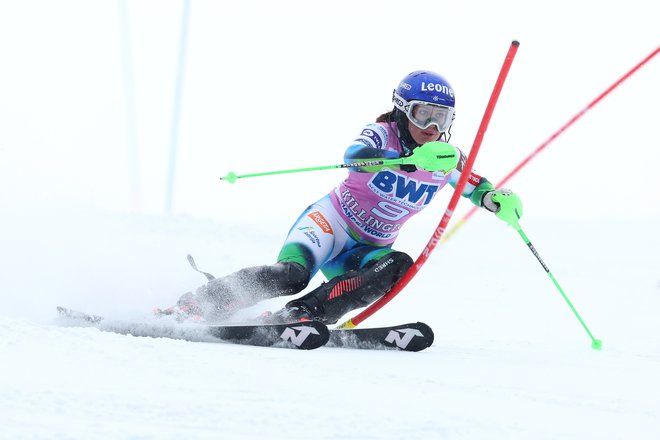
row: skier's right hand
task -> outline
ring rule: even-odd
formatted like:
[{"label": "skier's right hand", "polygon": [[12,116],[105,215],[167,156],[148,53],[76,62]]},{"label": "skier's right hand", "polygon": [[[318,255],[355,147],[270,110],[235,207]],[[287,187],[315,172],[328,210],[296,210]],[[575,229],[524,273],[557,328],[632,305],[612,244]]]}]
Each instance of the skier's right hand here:
[{"label": "skier's right hand", "polygon": [[456,168],[460,155],[457,149],[453,146],[445,142],[433,141],[422,145],[414,149],[411,155],[405,159],[404,164],[411,164],[427,171],[441,171],[447,175]]}]

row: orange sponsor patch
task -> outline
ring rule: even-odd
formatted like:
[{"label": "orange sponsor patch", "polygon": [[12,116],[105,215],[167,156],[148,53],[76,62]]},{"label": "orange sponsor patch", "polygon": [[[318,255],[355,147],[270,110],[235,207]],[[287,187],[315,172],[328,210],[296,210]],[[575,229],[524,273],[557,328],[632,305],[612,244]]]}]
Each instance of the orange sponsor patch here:
[{"label": "orange sponsor patch", "polygon": [[326,233],[333,234],[333,231],[329,223],[321,213],[317,211],[314,211],[307,215],[322,229],[322,231]]}]

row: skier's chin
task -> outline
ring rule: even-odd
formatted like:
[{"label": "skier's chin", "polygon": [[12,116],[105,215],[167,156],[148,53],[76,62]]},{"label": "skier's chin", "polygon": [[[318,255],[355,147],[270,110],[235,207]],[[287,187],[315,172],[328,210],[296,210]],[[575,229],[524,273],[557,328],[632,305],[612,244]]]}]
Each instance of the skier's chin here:
[{"label": "skier's chin", "polygon": [[439,133],[437,132],[428,132],[422,131],[417,135],[415,140],[420,144],[424,144],[430,142],[437,141],[439,138]]}]

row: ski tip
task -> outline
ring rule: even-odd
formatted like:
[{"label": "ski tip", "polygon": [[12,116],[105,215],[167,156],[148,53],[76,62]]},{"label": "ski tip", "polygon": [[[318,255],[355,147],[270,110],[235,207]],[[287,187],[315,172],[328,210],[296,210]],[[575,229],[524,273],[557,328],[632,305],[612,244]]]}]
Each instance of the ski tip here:
[{"label": "ski tip", "polygon": [[418,328],[423,333],[426,335],[426,340],[425,338],[426,346],[423,348],[427,348],[429,347],[433,344],[434,340],[434,333],[431,327],[425,323],[421,322],[417,322]]},{"label": "ski tip", "polygon": [[405,324],[372,328],[354,329],[332,329],[330,336],[330,342],[327,344],[332,347],[341,347],[361,349],[395,349],[414,352],[421,351],[431,346],[434,340],[434,335],[432,329],[427,324],[420,322],[412,322]]},{"label": "ski tip", "polygon": [[[315,337],[303,340],[300,343],[289,337],[289,342],[293,343],[298,349],[309,350],[321,347],[327,344],[330,338],[330,331],[326,325],[318,321],[302,321],[304,322],[288,324],[288,327],[293,328],[297,328],[300,332],[302,323],[304,327],[312,328]],[[297,338],[304,337],[304,333],[300,333]],[[281,337],[285,339],[284,332]]]},{"label": "ski tip", "polygon": [[423,322],[419,321],[414,325],[417,325],[419,329],[423,329],[429,331],[427,332],[433,333],[433,332],[430,326]]},{"label": "ski tip", "polygon": [[517,40],[513,40],[511,44],[515,46],[519,46],[520,44],[521,43]]}]

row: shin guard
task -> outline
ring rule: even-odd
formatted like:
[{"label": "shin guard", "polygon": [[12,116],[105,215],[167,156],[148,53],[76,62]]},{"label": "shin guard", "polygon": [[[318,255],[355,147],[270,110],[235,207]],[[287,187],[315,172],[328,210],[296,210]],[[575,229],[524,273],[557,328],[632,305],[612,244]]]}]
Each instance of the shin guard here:
[{"label": "shin guard", "polygon": [[313,318],[328,324],[334,324],[344,315],[352,310],[367,306],[388,292],[413,264],[412,258],[405,253],[396,251],[388,254],[376,261],[368,264],[361,269],[334,278],[300,298],[287,303],[286,308],[299,307],[309,311]]}]

